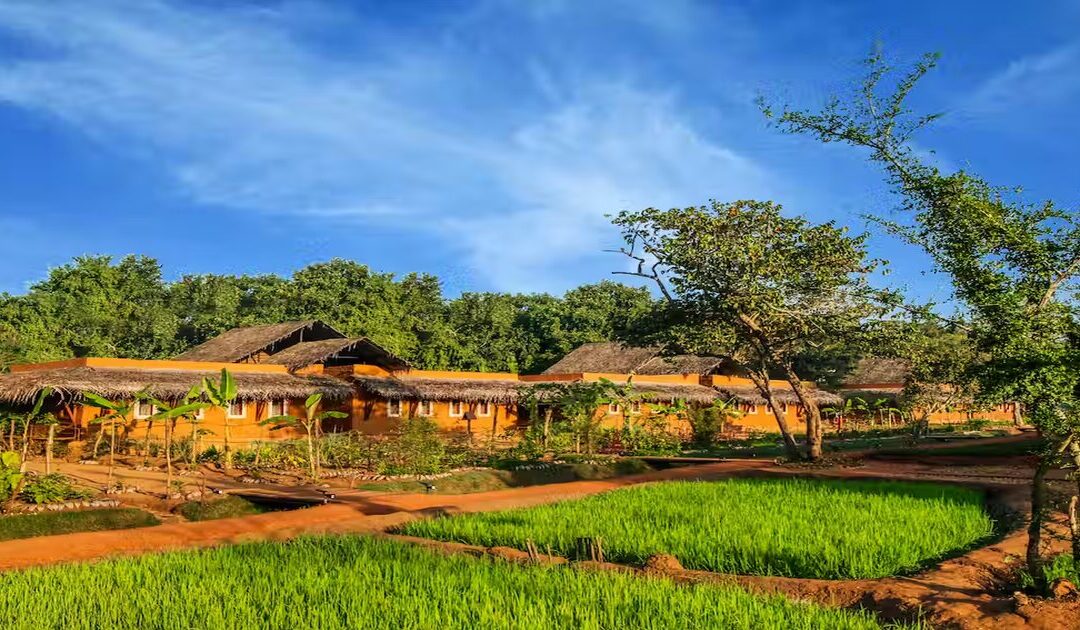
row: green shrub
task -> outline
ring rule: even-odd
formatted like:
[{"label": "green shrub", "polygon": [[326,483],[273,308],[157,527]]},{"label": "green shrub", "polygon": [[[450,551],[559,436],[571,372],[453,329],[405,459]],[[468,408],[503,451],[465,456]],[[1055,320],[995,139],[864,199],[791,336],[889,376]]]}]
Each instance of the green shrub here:
[{"label": "green shrub", "polygon": [[91,490],[75,487],[69,478],[59,473],[53,473],[45,475],[33,475],[28,478],[20,494],[20,498],[28,503],[41,504],[58,503],[66,501],[87,499],[94,494]]},{"label": "green shrub", "polygon": [[435,474],[445,470],[444,457],[447,449],[439,433],[438,426],[432,419],[424,417],[414,417],[401,420],[384,444],[385,448],[384,460],[379,463],[380,473],[391,475],[406,474]]},{"label": "green shrub", "polygon": [[0,452],[0,501],[7,501],[18,488],[19,484],[23,480],[23,475],[20,471],[21,465],[21,457],[18,452],[10,451]]},{"label": "green shrub", "polygon": [[157,518],[145,511],[132,508],[111,508],[105,509],[52,512],[33,514],[20,514],[8,516],[0,516],[0,541],[90,531],[99,531],[151,526],[160,524]]},{"label": "green shrub", "polygon": [[180,505],[175,511],[190,521],[203,521],[244,516],[262,513],[266,511],[257,505],[240,497],[228,496],[222,498],[206,501],[192,501]]}]

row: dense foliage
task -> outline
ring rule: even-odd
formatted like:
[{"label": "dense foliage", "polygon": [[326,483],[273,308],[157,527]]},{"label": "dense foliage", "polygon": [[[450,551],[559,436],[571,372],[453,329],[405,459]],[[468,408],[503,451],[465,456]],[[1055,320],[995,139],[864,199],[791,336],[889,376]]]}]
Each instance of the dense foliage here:
[{"label": "dense foliage", "polygon": [[[13,629],[170,628],[292,629],[381,628],[675,628],[878,628],[870,615],[792,602],[782,597],[752,595],[733,586],[676,585],[670,581],[611,573],[584,572],[564,567],[529,567],[461,555],[445,556],[410,545],[364,537],[305,538],[286,543],[259,543],[216,549],[0,574],[0,626]],[[105,593],[122,593],[123,597],[101,597]]]},{"label": "dense foliage", "polygon": [[[1047,507],[1044,479],[1047,470],[1067,454],[1072,467],[1080,467],[1080,390],[1080,314],[1076,297],[1080,276],[1080,212],[1048,202],[1030,202],[1015,188],[994,185],[964,169],[949,173],[927,158],[926,145],[916,146],[911,139],[940,114],[921,115],[911,108],[909,97],[916,85],[937,63],[937,55],[927,55],[907,73],[897,74],[879,52],[867,60],[868,73],[854,93],[834,98],[818,109],[764,108],[785,131],[806,135],[827,143],[842,143],[866,150],[869,160],[881,168],[900,201],[900,210],[892,220],[878,219],[890,231],[925,250],[939,270],[949,275],[956,297],[972,321],[968,335],[982,355],[976,375],[982,396],[990,400],[1014,400],[1024,405],[1026,415],[1047,440],[1048,448],[1034,477],[1032,492],[1033,516],[1029,530],[1028,571],[1039,580],[1041,526]],[[1074,555],[1080,562],[1080,489],[1069,507]]]},{"label": "dense foliage", "polygon": [[288,278],[274,276],[192,275],[168,282],[154,259],[133,256],[117,261],[105,256],[82,257],[50,271],[48,278],[31,286],[25,295],[0,295],[0,368],[14,362],[54,360],[80,356],[112,356],[130,358],[167,358],[233,327],[311,318],[323,320],[349,336],[368,336],[421,368],[533,372],[543,369],[582,343],[614,339],[629,328],[653,306],[649,291],[608,281],[578,287],[559,297],[543,294],[468,293],[448,300],[436,277],[411,273],[401,278],[375,272],[360,263],[338,259],[305,267]]},{"label": "dense foliage", "polygon": [[982,510],[982,494],[974,490],[930,484],[872,481],[762,480],[710,482],[674,482],[633,487],[575,501],[496,513],[471,514],[410,523],[402,529],[407,534],[492,546],[525,547],[527,541],[562,554],[575,555],[579,538],[601,538],[605,558],[639,565],[658,552],[674,555],[688,568],[732,573],[830,579],[876,578],[916,570],[948,554],[975,544],[993,533],[993,522]]}]

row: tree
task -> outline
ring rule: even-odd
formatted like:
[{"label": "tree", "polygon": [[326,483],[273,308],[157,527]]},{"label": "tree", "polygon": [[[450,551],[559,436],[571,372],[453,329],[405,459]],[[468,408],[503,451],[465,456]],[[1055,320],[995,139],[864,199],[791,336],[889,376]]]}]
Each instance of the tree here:
[{"label": "tree", "polygon": [[105,414],[96,418],[91,422],[100,425],[93,452],[95,458],[107,426],[109,430],[109,464],[107,482],[107,491],[112,489],[112,485],[115,468],[115,458],[117,431],[117,427],[126,423],[136,404],[145,396],[145,392],[140,392],[130,401],[119,400],[115,401],[108,400],[91,392],[83,392],[82,397],[85,404],[105,411]]},{"label": "tree", "polygon": [[302,418],[287,414],[268,418],[259,424],[266,425],[272,425],[272,429],[278,429],[289,426],[300,426],[305,430],[309,457],[309,468],[312,479],[318,480],[321,462],[321,448],[322,424],[325,419],[342,418],[348,417],[348,414],[338,411],[318,411],[322,398],[322,393],[315,393],[308,397],[304,403],[305,414]]},{"label": "tree", "polygon": [[202,385],[194,385],[180,400],[173,403],[166,402],[156,398],[148,397],[148,400],[155,406],[155,413],[147,419],[149,423],[157,420],[162,421],[164,426],[164,447],[167,472],[166,497],[170,494],[173,484],[172,446],[176,427],[179,420],[186,419],[192,423],[193,430],[192,443],[192,453],[195,449],[195,436],[197,417],[200,411],[210,407],[208,403],[198,401],[203,395]]},{"label": "tree", "polygon": [[881,262],[866,258],[865,236],[849,236],[846,229],[831,223],[813,225],[802,217],[783,217],[779,204],[751,200],[663,211],[655,209],[620,213],[613,222],[622,229],[626,246],[620,251],[638,262],[636,271],[618,272],[654,280],[665,300],[676,343],[694,351],[724,356],[744,370],[773,409],[790,458],[798,455],[796,445],[769,383],[770,372],[777,371],[790,385],[806,416],[807,458],[821,457],[821,415],[816,400],[795,367],[795,360],[810,348],[839,344],[856,345],[868,338],[867,321],[884,315],[896,301],[895,294],[871,287],[868,278]]},{"label": "tree", "polygon": [[231,434],[231,427],[229,410],[237,395],[237,388],[235,380],[231,373],[226,368],[222,368],[220,378],[217,382],[208,377],[203,379],[203,391],[211,406],[221,410],[223,418],[223,454],[224,466],[226,470],[232,470],[232,453],[230,440]]},{"label": "tree", "polygon": [[[925,151],[914,148],[912,138],[941,114],[920,114],[909,108],[908,97],[921,79],[936,66],[938,55],[927,55],[907,71],[899,74],[876,52],[867,61],[868,73],[852,95],[831,98],[823,108],[802,110],[764,105],[764,112],[786,132],[808,135],[826,143],[838,142],[867,150],[870,161],[882,168],[887,180],[900,199],[899,220],[879,220],[889,231],[926,250],[938,270],[951,277],[955,296],[966,308],[971,320],[971,339],[985,356],[976,372],[982,399],[1019,401],[1048,444],[1034,476],[1027,559],[1029,572],[1044,587],[1040,543],[1047,506],[1045,476],[1063,454],[1069,454],[1074,466],[1080,466],[1080,419],[1077,414],[1080,368],[1075,290],[1080,263],[1080,221],[1076,212],[1063,210],[1051,202],[1031,203],[1023,199],[1019,190],[995,186],[964,170],[948,173],[925,159]],[[1073,557],[1080,569],[1080,523],[1073,498],[1071,514]]]}]

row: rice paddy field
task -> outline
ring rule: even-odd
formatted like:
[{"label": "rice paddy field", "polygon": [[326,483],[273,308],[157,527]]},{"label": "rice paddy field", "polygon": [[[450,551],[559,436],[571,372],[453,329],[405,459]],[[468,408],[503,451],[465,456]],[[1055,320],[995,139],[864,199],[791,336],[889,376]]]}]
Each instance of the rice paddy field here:
[{"label": "rice paddy field", "polygon": [[262,543],[0,574],[0,627],[19,629],[173,628],[286,629],[404,628],[413,629],[472,628],[819,628],[858,629],[879,627],[872,616],[749,594],[734,587],[677,585],[667,580],[606,572],[588,572],[566,567],[524,566],[491,559],[441,555],[413,545],[364,537],[318,537],[282,543]]},{"label": "rice paddy field", "polygon": [[487,546],[526,547],[531,540],[540,551],[578,558],[579,538],[601,538],[605,560],[642,565],[652,554],[673,554],[686,568],[742,574],[834,579],[876,578],[914,572],[931,563],[986,541],[994,534],[994,524],[983,508],[984,497],[980,491],[938,484],[878,481],[786,479],[732,479],[714,482],[667,482],[621,489],[583,499],[524,509],[455,516],[409,523],[399,533]]}]

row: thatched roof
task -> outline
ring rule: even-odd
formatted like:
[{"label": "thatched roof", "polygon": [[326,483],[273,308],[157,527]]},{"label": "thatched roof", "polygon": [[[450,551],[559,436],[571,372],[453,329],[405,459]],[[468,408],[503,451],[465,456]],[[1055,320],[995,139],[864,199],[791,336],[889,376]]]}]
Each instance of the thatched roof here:
[{"label": "thatched roof", "polygon": [[[144,390],[161,399],[179,399],[205,377],[218,378],[219,370],[144,369],[110,368],[81,366],[21,371],[0,375],[0,400],[17,404],[32,401],[43,388],[50,387],[62,399],[77,400],[83,392],[91,392],[109,399],[127,398]],[[246,400],[269,400],[285,398],[304,398],[319,391],[329,400],[347,399],[351,394],[351,387],[341,380],[323,376],[301,376],[283,373],[233,371],[237,386],[238,398]]]},{"label": "thatched roof", "polygon": [[454,400],[469,402],[485,401],[500,404],[515,403],[522,383],[515,380],[497,380],[453,378],[404,378],[355,375],[350,377],[360,390],[375,396],[392,399],[447,401]]},{"label": "thatched roof", "polygon": [[340,338],[345,336],[328,325],[318,320],[303,320],[231,329],[175,357],[175,360],[231,363],[242,361],[260,352],[272,354],[300,342]]},{"label": "thatched roof", "polygon": [[662,356],[660,347],[634,347],[615,342],[586,343],[572,351],[542,373],[547,374],[608,373],[627,374],[631,373],[655,375],[674,374],[708,374],[723,363],[723,359],[715,357],[688,355]]},{"label": "thatched roof", "polygon": [[864,385],[875,385],[894,384],[898,387],[903,387],[909,372],[908,364],[900,359],[895,359],[868,357],[859,360],[853,369],[845,378],[842,387],[856,389]]},{"label": "thatched roof", "polygon": [[399,370],[408,368],[408,363],[394,355],[369,339],[365,338],[339,338],[297,343],[269,357],[264,363],[284,365],[293,370],[320,363],[329,365],[361,363],[375,365],[391,370]]},{"label": "thatched roof", "polygon": [[687,355],[676,355],[674,356],[655,356],[643,364],[635,371],[637,374],[652,375],[695,374],[702,375],[711,374],[725,362],[722,358],[709,356]]},{"label": "thatched roof", "polygon": [[[754,386],[730,385],[725,384],[713,387],[723,399],[735,399],[743,403],[757,405],[763,405],[767,402]],[[814,388],[811,392],[814,398],[820,406],[825,406],[842,404],[843,400],[840,396],[834,393]],[[773,388],[773,395],[778,402],[789,404],[799,404],[795,392],[787,388]]]}]

